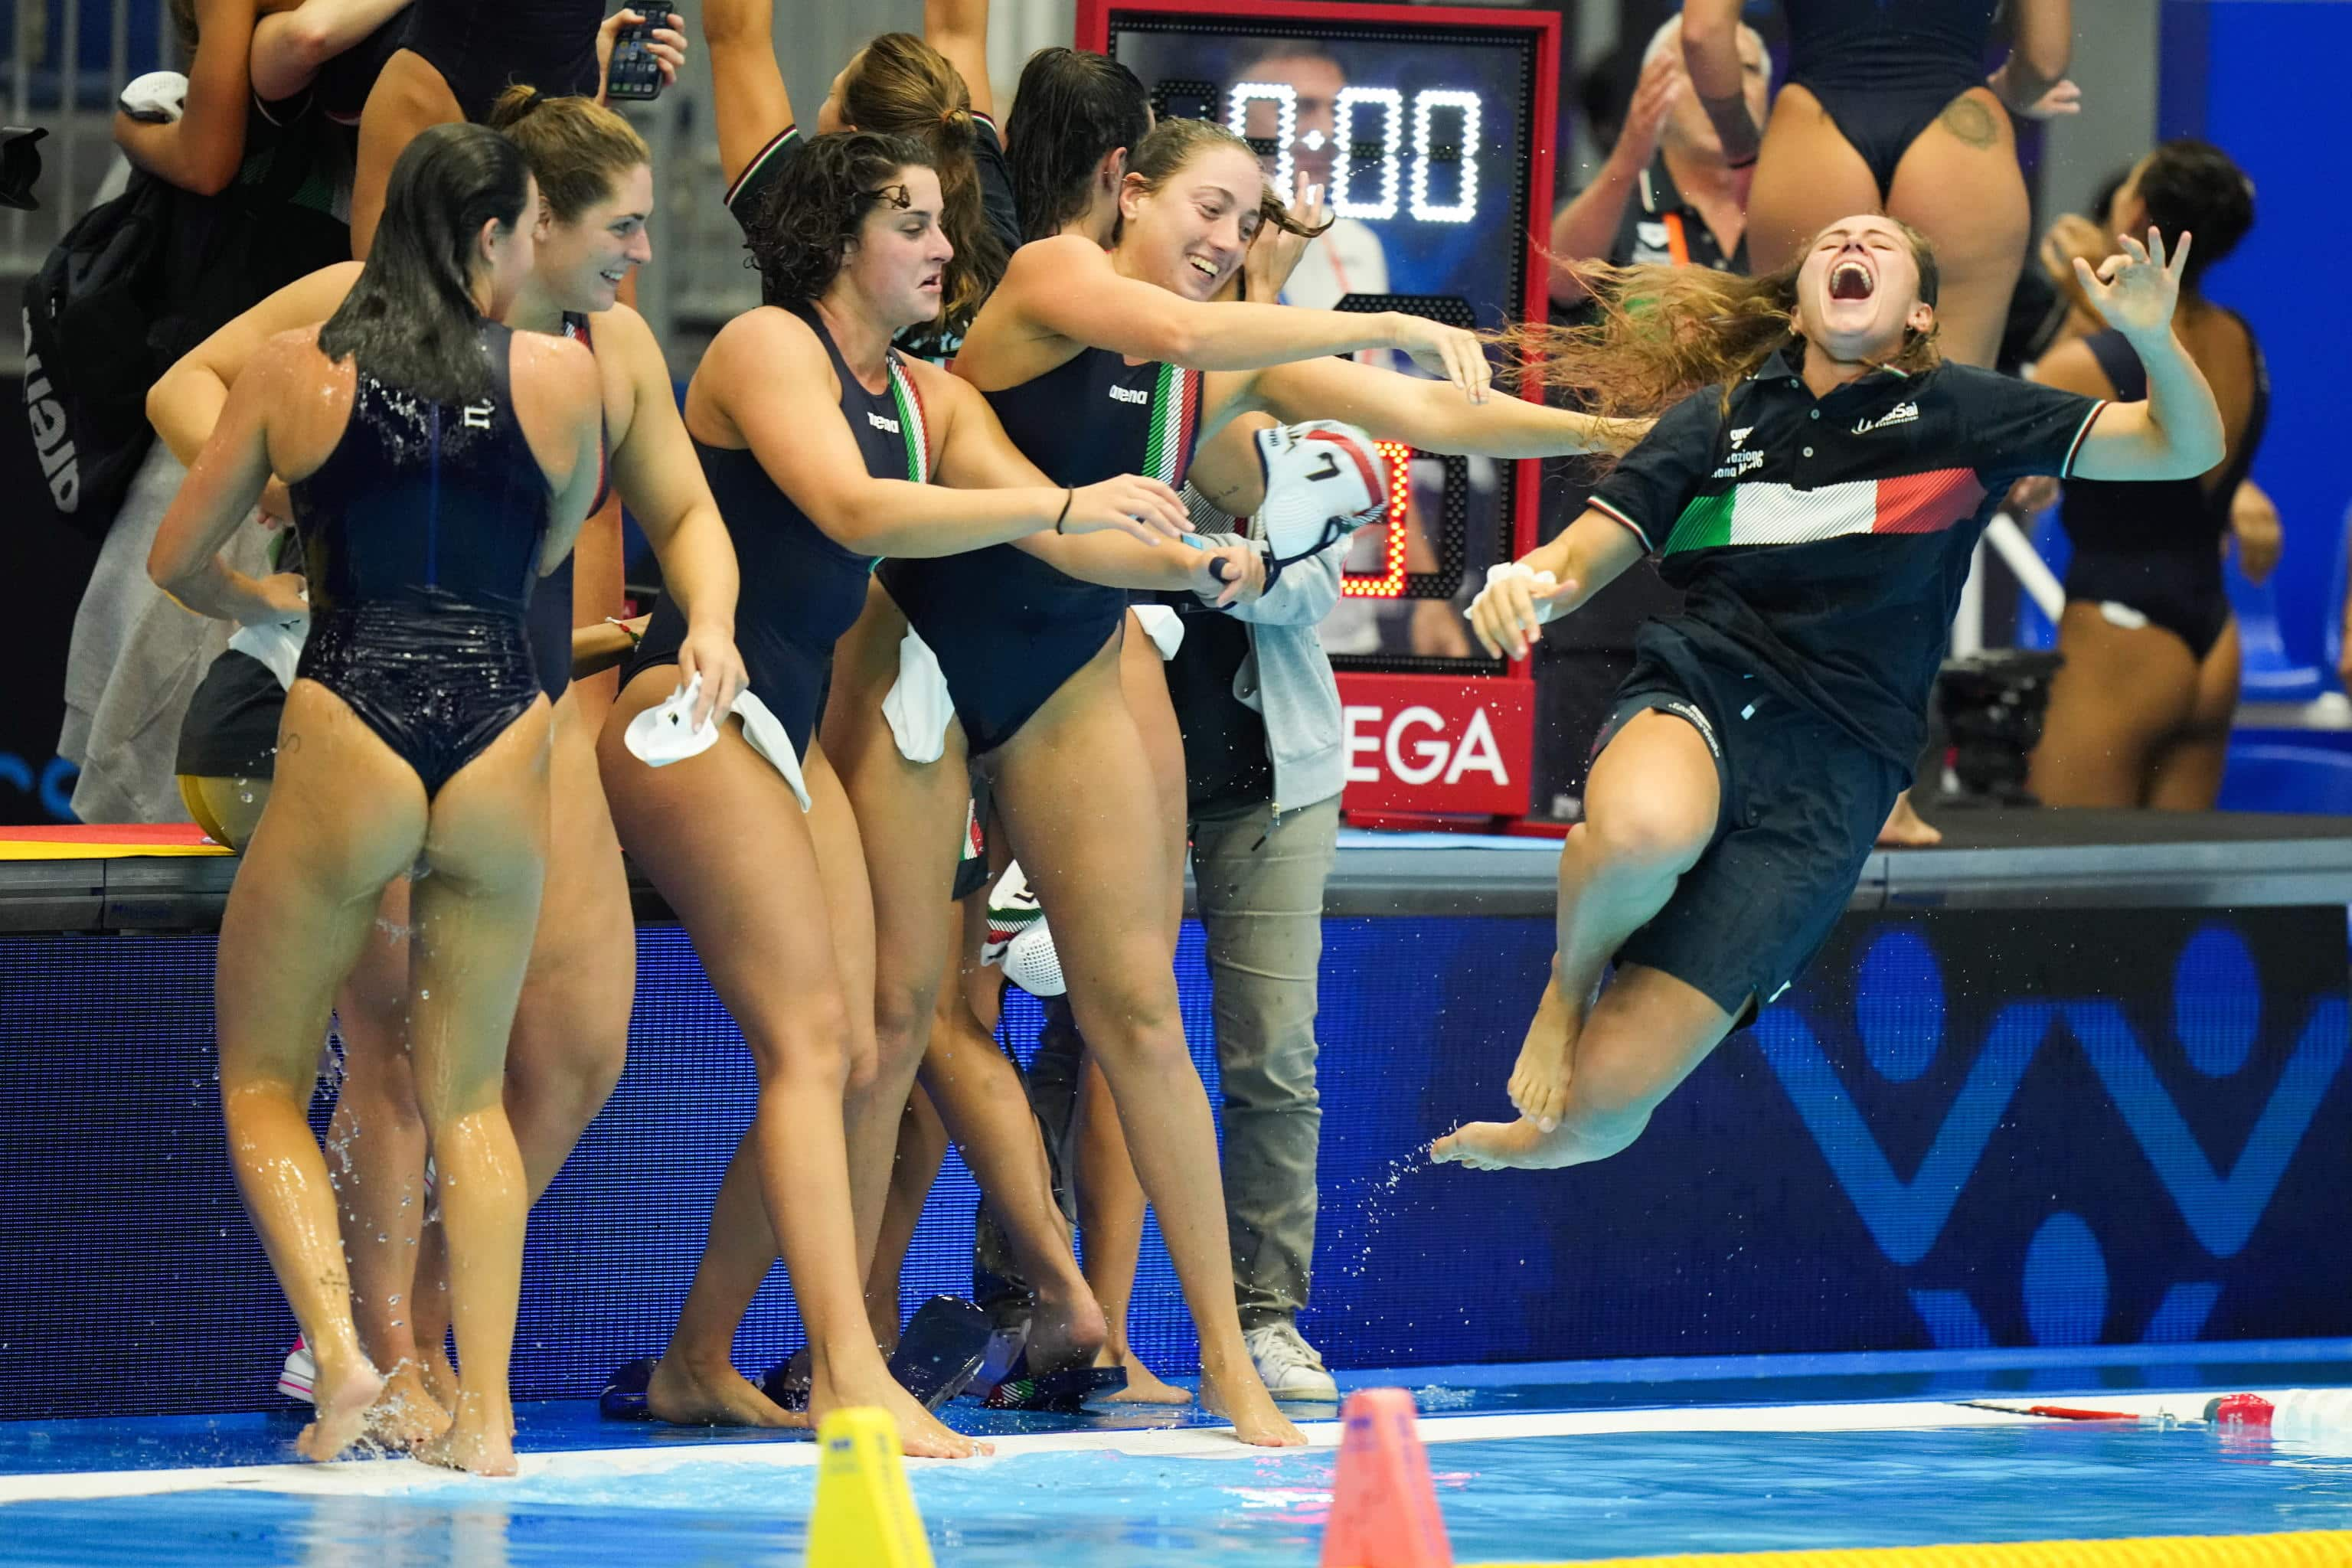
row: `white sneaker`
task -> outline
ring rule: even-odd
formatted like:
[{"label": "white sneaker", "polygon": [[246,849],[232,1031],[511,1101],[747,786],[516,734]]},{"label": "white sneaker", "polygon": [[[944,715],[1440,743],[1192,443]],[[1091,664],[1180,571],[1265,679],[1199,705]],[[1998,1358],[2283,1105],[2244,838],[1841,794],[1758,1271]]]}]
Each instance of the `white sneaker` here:
[{"label": "white sneaker", "polygon": [[1261,1378],[1270,1394],[1278,1400],[1337,1403],[1339,1396],[1335,1379],[1326,1369],[1319,1352],[1305,1342],[1293,1323],[1276,1321],[1244,1332],[1244,1342]]},{"label": "white sneaker", "polygon": [[316,1379],[316,1365],[314,1358],[299,1336],[286,1357],[277,1384],[278,1391],[289,1399],[306,1404],[314,1403],[313,1388]]}]

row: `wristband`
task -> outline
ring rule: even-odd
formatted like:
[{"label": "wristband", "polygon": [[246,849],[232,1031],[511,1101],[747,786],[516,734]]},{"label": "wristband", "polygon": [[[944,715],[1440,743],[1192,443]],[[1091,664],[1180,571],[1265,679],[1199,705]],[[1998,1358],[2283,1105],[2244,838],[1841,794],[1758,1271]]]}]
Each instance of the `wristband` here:
[{"label": "wristband", "polygon": [[633,649],[638,647],[642,641],[642,632],[629,625],[628,621],[621,617],[609,616],[605,618],[606,624],[617,626],[628,637]]},{"label": "wristband", "polygon": [[1065,503],[1055,521],[1054,531],[1058,536],[1065,532],[1064,525],[1074,500],[1075,491],[1073,487],[1066,489]]}]

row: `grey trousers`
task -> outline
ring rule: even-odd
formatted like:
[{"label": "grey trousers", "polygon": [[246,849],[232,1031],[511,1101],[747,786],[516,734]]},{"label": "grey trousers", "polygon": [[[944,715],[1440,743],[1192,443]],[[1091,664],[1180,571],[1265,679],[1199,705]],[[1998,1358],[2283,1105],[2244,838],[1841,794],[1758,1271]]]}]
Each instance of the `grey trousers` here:
[{"label": "grey trousers", "polygon": [[[1315,1030],[1324,890],[1335,861],[1339,805],[1336,798],[1286,813],[1276,824],[1267,804],[1195,817],[1191,827],[1198,911],[1205,931],[1223,1094],[1221,1117],[1222,1170],[1238,1309],[1244,1331],[1293,1319],[1307,1301],[1317,1214],[1317,1161],[1320,1120]],[[1066,1003],[1055,999],[1026,1079],[1055,1170],[1057,1197],[1076,1219],[1066,1179],[1082,1044]],[[978,1241],[978,1269],[1018,1289],[1018,1271],[983,1205]]]}]

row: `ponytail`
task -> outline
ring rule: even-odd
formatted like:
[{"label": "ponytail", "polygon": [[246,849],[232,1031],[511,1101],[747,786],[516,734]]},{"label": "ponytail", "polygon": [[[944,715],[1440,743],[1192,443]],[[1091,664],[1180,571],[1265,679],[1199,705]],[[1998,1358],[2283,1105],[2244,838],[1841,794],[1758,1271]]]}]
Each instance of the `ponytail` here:
[{"label": "ponytail", "polygon": [[964,331],[1002,277],[1009,258],[1004,244],[988,220],[982,200],[974,153],[979,132],[968,87],[950,61],[914,34],[897,32],[879,35],[849,64],[839,87],[843,119],[862,132],[906,136],[923,145],[940,181],[942,198],[941,226],[955,251],[943,278],[941,324],[952,332]]},{"label": "ponytail", "polygon": [[612,195],[620,178],[635,166],[651,163],[650,152],[639,133],[616,113],[583,96],[548,97],[529,85],[509,85],[495,101],[485,123],[506,135],[522,151],[550,212],[557,221],[569,223]]}]

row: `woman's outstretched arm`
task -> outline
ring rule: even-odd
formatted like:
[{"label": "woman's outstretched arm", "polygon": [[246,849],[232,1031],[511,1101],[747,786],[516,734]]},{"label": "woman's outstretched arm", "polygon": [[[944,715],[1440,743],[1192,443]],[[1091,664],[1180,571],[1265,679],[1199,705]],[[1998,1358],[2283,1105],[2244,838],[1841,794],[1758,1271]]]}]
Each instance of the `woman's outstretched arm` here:
[{"label": "woman's outstretched arm", "polygon": [[1319,358],[1266,369],[1255,375],[1246,403],[1286,423],[1326,417],[1360,426],[1379,438],[1404,441],[1427,451],[1513,458],[1589,453],[1618,453],[1630,449],[1650,428],[1650,421],[1610,418],[1578,413],[1513,396],[1498,396],[1475,405],[1465,401],[1449,384],[1335,358]]}]

